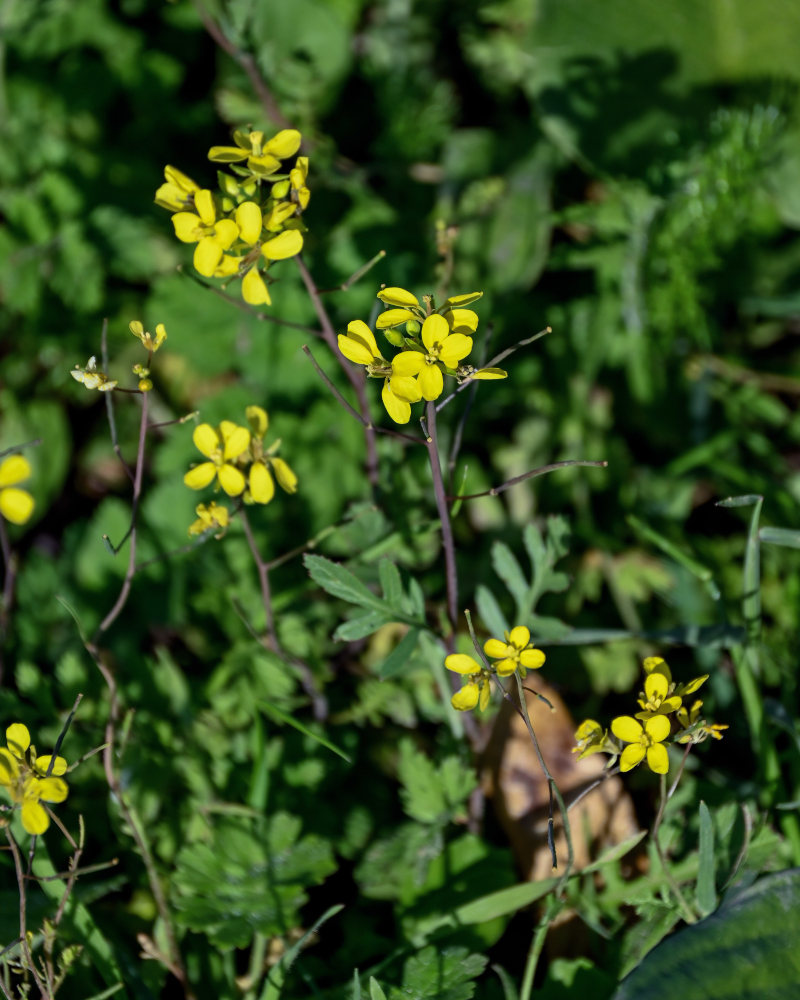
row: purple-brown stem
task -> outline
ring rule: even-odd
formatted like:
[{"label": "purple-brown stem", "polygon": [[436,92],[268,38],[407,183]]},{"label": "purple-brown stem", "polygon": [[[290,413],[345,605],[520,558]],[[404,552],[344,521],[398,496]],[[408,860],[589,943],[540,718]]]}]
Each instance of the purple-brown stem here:
[{"label": "purple-brown stem", "polygon": [[427,437],[426,441],[437,509],[440,518],[445,564],[448,620],[450,624],[450,633],[446,640],[448,652],[453,653],[455,646],[455,634],[458,616],[458,581],[455,557],[455,546],[442,474],[437,435],[436,416],[436,408],[434,402],[427,402]]}]

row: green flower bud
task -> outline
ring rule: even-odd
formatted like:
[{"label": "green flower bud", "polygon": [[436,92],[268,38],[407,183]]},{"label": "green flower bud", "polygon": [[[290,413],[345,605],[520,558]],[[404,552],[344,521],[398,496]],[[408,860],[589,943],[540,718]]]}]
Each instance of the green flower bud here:
[{"label": "green flower bud", "polygon": [[392,329],[383,330],[386,340],[393,346],[400,347],[404,346],[405,340],[402,333],[397,330]]}]

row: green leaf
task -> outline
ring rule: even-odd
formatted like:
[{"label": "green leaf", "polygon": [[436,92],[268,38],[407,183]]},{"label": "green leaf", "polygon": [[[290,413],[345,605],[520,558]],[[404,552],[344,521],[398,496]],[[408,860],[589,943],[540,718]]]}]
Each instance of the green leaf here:
[{"label": "green leaf", "polygon": [[268,823],[237,816],[224,817],[216,823],[207,841],[187,845],[178,854],[173,881],[173,898],[179,923],[204,934],[214,946],[223,949],[248,946],[256,932],[265,935],[284,935],[300,922],[299,910],[307,901],[305,889],[322,881],[336,868],[330,845],[316,835],[301,836],[301,821],[282,811],[271,817]]},{"label": "green leaf", "polygon": [[730,893],[711,916],[663,941],[624,981],[614,995],[612,1000],[675,1000],[749,1000],[768,997],[772,1000],[795,1000],[800,989],[800,951],[797,947],[797,928],[800,924],[800,870],[793,869],[764,877],[747,889]]},{"label": "green leaf", "polygon": [[431,945],[409,958],[404,967],[401,988],[395,987],[390,988],[388,1000],[469,1000],[474,995],[475,985],[474,981],[484,970],[488,960],[483,956],[469,953],[466,948],[457,947],[441,948]]},{"label": "green leaf", "polygon": [[378,669],[379,676],[385,680],[397,675],[402,672],[416,648],[420,630],[412,627],[400,641],[391,653]]},{"label": "green leaf", "polygon": [[344,909],[343,903],[331,907],[319,918],[312,925],[287,951],[283,953],[277,963],[273,966],[268,975],[261,995],[260,1000],[277,1000],[280,996],[288,972],[300,953],[304,945],[318,930],[327,921]]},{"label": "green leaf", "polygon": [[496,574],[503,582],[513,597],[517,605],[517,617],[521,618],[525,616],[529,587],[519,563],[507,545],[501,542],[495,542],[491,550],[492,564]]},{"label": "green leaf", "polygon": [[604,852],[593,862],[581,870],[582,874],[592,872],[601,868],[605,865],[616,861],[623,857],[628,853],[647,836],[647,830],[642,830],[610,848]]},{"label": "green leaf", "polygon": [[715,884],[715,862],[714,831],[711,815],[705,803],[701,801],[699,805],[699,853],[698,870],[696,886],[696,898],[699,910],[702,916],[707,916],[715,910],[717,905],[717,898]]},{"label": "green leaf", "polygon": [[764,527],[759,530],[759,537],[761,541],[796,549],[800,549],[800,531],[790,529],[775,527]]},{"label": "green leaf", "polygon": [[485,585],[479,583],[475,593],[476,608],[481,619],[488,630],[494,637],[500,637],[511,628],[494,595]]},{"label": "green leaf", "polygon": [[372,634],[384,625],[392,621],[392,617],[382,612],[372,611],[365,615],[361,615],[351,619],[339,625],[334,633],[334,639],[341,641],[355,641]]},{"label": "green leaf", "polygon": [[391,614],[390,610],[384,602],[373,594],[364,583],[342,565],[317,555],[306,554],[303,561],[312,579],[327,592],[347,602],[375,611]]},{"label": "green leaf", "polygon": [[370,1000],[386,1000],[386,995],[382,988],[376,979],[371,976],[369,980]]},{"label": "green leaf", "polygon": [[261,701],[259,704],[268,714],[289,725],[349,763],[351,759],[347,754],[334,744],[310,729],[289,715],[283,712],[275,706],[265,701]]},{"label": "green leaf", "polygon": [[463,923],[479,923],[512,913],[547,895],[560,880],[556,878],[549,878],[536,882],[522,883],[484,896],[457,908],[453,914],[454,926]]},{"label": "green leaf", "polygon": [[404,594],[401,575],[397,566],[390,560],[385,558],[380,560],[378,564],[379,576],[385,602],[400,613],[404,613]]},{"label": "green leaf", "polygon": [[421,823],[434,824],[444,824],[450,820],[475,788],[476,780],[473,772],[467,768],[454,756],[447,757],[437,766],[424,754],[416,749],[412,740],[407,738],[401,741],[398,765],[398,776],[402,785],[401,798],[404,810],[411,818]]}]

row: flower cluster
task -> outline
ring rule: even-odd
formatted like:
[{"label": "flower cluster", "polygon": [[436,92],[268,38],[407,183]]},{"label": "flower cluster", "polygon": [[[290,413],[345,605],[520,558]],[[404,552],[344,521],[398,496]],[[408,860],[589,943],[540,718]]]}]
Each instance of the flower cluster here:
[{"label": "flower cluster", "polygon": [[20,807],[22,825],[29,834],[36,835],[44,833],[49,828],[50,818],[48,810],[42,803],[59,803],[66,799],[68,792],[67,782],[62,777],[67,771],[67,762],[63,757],[49,755],[37,756],[35,747],[31,743],[30,735],[26,726],[15,722],[6,729],[7,748],[0,747],[0,786],[10,797],[13,808]]},{"label": "flower cluster", "polygon": [[[285,460],[276,455],[281,443],[280,438],[267,447],[264,440],[269,424],[268,415],[263,408],[253,405],[246,408],[247,427],[228,421],[222,421],[217,429],[206,423],[198,425],[193,432],[193,443],[207,460],[192,467],[184,476],[184,483],[191,489],[198,490],[214,484],[232,498],[242,496],[245,503],[268,504],[275,494],[275,479],[285,492],[292,494],[297,491],[297,477]],[[189,534],[199,534],[210,529],[225,529],[230,521],[227,508],[212,503],[208,506],[201,504],[196,508],[198,518],[189,529]]]},{"label": "flower cluster", "polygon": [[213,146],[207,155],[212,162],[230,165],[232,175],[219,170],[217,191],[203,188],[171,165],[165,168],[165,182],[156,191],[155,202],[171,212],[176,236],[182,242],[195,245],[193,262],[196,270],[205,277],[227,278],[240,277],[242,296],[251,305],[272,304],[264,276],[274,262],[294,256],[302,250],[304,226],[300,216],[309,203],[310,193],[307,185],[308,157],[297,157],[302,138],[299,130],[285,129],[268,139],[259,131],[234,131],[234,146]]},{"label": "flower cluster", "polygon": [[609,767],[619,758],[620,770],[624,772],[632,769],[644,760],[654,773],[667,774],[669,767],[667,745],[672,742],[684,744],[702,742],[710,737],[720,740],[727,725],[709,724],[701,717],[702,701],[696,700],[688,711],[683,704],[683,698],[697,691],[707,679],[707,675],[696,678],[685,684],[678,684],[673,681],[670,669],[662,657],[649,657],[642,661],[645,675],[643,689],[637,698],[640,709],[634,716],[624,715],[611,720],[611,736],[596,720],[586,719],[575,732],[576,745],[573,749],[580,759],[594,753],[602,752],[610,755]]},{"label": "flower cluster", "polygon": [[34,505],[33,497],[26,490],[20,489],[18,485],[28,479],[31,475],[31,466],[26,458],[18,454],[13,454],[0,461],[0,515],[7,520],[15,524],[21,525],[28,521],[33,511]]},{"label": "flower cluster", "polygon": [[409,421],[411,404],[421,400],[434,401],[443,393],[445,374],[460,382],[468,378],[483,379],[504,379],[508,373],[498,368],[477,369],[463,362],[474,346],[472,338],[478,324],[478,315],[466,306],[479,299],[483,293],[477,292],[450,297],[436,310],[432,296],[423,296],[424,308],[413,294],[403,288],[389,287],[381,290],[377,296],[387,307],[378,317],[376,325],[391,346],[400,349],[390,362],[382,356],[373,333],[364,321],[356,320],[348,324],[347,333],[338,336],[338,348],[348,360],[365,366],[368,377],[383,379],[382,400],[391,419],[400,425]]},{"label": "flower cluster", "polygon": [[[90,390],[105,392],[114,390],[118,385],[118,380],[110,378],[108,374],[98,369],[96,356],[92,356],[84,367],[76,364],[70,373],[74,379]],[[148,366],[153,355],[168,337],[163,323],[157,324],[155,335],[145,330],[141,321],[136,320],[129,323],[130,332],[140,341],[148,354]],[[137,362],[132,368],[133,374],[137,376],[137,387],[140,392],[149,392],[153,387],[149,368]]]},{"label": "flower cluster", "polygon": [[491,665],[481,664],[468,654],[451,654],[445,658],[445,668],[466,677],[462,688],[452,696],[451,705],[461,712],[479,707],[483,711],[489,703],[492,676],[505,677],[518,672],[523,679],[528,670],[538,669],[545,663],[545,654],[533,646],[529,629],[518,625],[505,635],[504,640],[489,638],[483,646],[487,658],[494,661]]}]

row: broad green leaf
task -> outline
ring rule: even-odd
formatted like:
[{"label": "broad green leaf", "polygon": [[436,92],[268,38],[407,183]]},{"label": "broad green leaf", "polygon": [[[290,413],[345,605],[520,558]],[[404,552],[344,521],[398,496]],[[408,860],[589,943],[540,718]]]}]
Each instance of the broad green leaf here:
[{"label": "broad green leaf", "polygon": [[449,821],[475,788],[476,782],[474,772],[462,764],[456,756],[447,757],[438,765],[414,746],[410,737],[401,741],[398,765],[398,776],[402,785],[401,797],[404,809],[408,816],[421,823],[434,824],[444,824]]},{"label": "broad green leaf", "polygon": [[334,639],[341,641],[356,641],[374,633],[384,625],[391,622],[392,618],[389,614],[379,611],[371,611],[364,615],[360,615],[340,624],[334,632]]},{"label": "broad green leaf", "polygon": [[684,1000],[751,1000],[757,998],[776,1000],[794,1000],[800,988],[800,951],[797,947],[797,928],[800,924],[800,868],[767,875],[745,890],[731,892],[712,915],[665,940],[626,978],[614,995],[613,1000],[673,1000],[677,996]]}]

